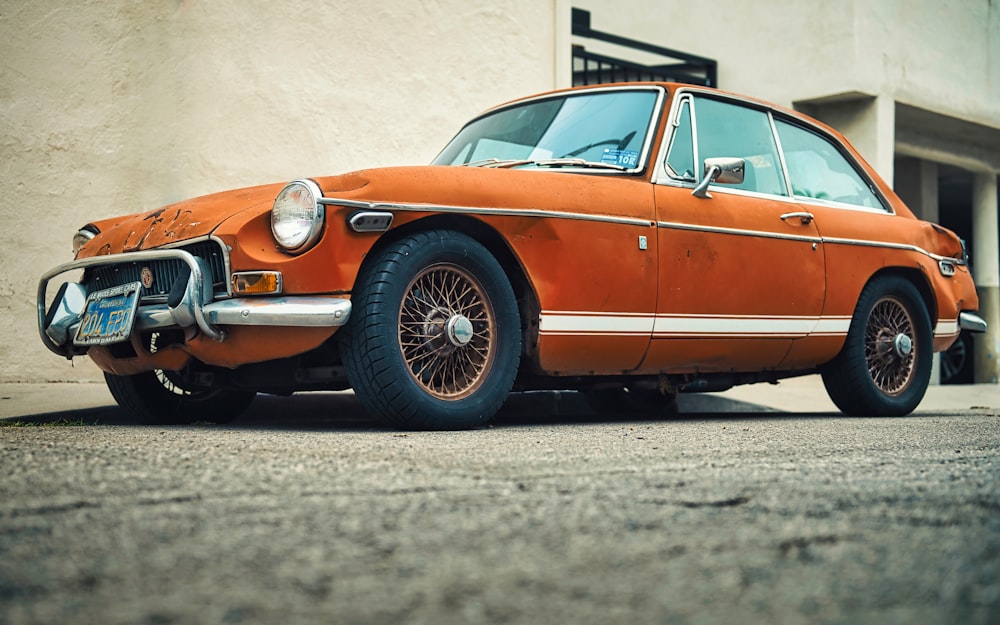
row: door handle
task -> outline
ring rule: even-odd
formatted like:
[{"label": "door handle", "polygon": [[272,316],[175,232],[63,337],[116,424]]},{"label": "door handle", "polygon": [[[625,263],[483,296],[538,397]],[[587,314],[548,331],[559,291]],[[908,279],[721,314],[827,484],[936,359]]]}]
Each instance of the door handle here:
[{"label": "door handle", "polygon": [[798,217],[803,225],[807,225],[811,223],[814,219],[814,214],[807,212],[789,212],[791,213],[786,213],[780,216],[780,220],[786,220],[792,218]]}]

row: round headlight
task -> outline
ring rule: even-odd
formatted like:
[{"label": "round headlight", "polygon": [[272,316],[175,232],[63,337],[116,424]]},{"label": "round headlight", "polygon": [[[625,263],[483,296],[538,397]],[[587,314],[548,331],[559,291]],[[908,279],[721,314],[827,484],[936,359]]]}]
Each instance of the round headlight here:
[{"label": "round headlight", "polygon": [[281,247],[290,253],[301,253],[310,248],[318,239],[322,229],[324,218],[324,206],[317,201],[323,194],[318,185],[311,180],[299,179],[289,183],[278,194],[274,202],[271,215],[271,225],[274,238]]}]

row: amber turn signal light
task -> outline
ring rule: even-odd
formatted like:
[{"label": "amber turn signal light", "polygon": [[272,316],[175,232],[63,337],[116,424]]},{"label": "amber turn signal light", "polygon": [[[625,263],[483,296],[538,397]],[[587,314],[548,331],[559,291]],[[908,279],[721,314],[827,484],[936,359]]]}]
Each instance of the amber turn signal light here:
[{"label": "amber turn signal light", "polygon": [[233,294],[244,295],[254,295],[277,294],[281,292],[282,286],[281,273],[270,271],[258,271],[256,272],[242,272],[234,273],[232,277],[232,288]]}]

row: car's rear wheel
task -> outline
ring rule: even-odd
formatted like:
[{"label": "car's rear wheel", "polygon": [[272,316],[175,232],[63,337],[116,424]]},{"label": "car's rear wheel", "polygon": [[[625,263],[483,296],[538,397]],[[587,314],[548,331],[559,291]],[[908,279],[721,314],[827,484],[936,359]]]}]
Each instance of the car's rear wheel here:
[{"label": "car's rear wheel", "polygon": [[352,317],[343,334],[342,353],[350,384],[367,410],[391,425],[411,429],[465,429],[482,425],[495,415],[507,397],[515,377],[520,356],[520,320],[513,290],[502,268],[486,248],[472,238],[453,231],[439,230],[415,233],[389,245],[368,262],[359,275],[352,297]]},{"label": "car's rear wheel", "polygon": [[249,406],[256,394],[252,392],[229,389],[188,389],[183,387],[183,381],[174,373],[157,370],[129,376],[119,376],[108,373],[104,374],[107,386],[118,405],[148,424],[187,424],[201,421],[219,423],[226,423],[241,415]]},{"label": "car's rear wheel", "polygon": [[845,343],[839,355],[820,370],[829,396],[841,411],[848,415],[899,416],[912,412],[923,398],[929,382],[933,355],[931,323],[927,310],[914,284],[898,276],[884,276],[875,279],[865,287],[856,306]]}]

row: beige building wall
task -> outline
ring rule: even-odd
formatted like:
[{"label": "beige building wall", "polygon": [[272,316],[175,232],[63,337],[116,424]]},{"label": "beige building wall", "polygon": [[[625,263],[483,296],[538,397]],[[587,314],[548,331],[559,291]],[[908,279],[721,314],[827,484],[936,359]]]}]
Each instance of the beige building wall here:
[{"label": "beige building wall", "polygon": [[469,117],[501,101],[554,86],[557,11],[569,11],[552,0],[446,0],[346,2],[244,2],[236,0],[145,2],[99,0],[12,2],[0,0],[0,259],[0,382],[99,379],[99,371],[80,357],[74,366],[45,350],[37,335],[35,297],[38,275],[54,265],[71,260],[70,239],[89,220],[151,209],[176,200],[225,189],[375,166],[427,163]]},{"label": "beige building wall", "polygon": [[[687,2],[636,2],[624,11],[621,4],[599,0],[573,0],[573,6],[591,12],[591,28],[717,60],[719,87],[803,110],[842,131],[886,180],[908,190],[929,188],[937,184],[937,165],[955,166],[973,176],[970,241],[973,245],[973,268],[980,296],[980,312],[990,326],[988,333],[976,336],[976,381],[996,383],[1000,377],[1000,265],[997,226],[997,177],[1000,172],[1000,22],[1000,5],[989,0],[844,0],[837,2],[801,2],[796,0]],[[910,193],[921,200],[913,207],[922,217],[934,220],[952,217],[938,211],[938,197]],[[578,42],[595,52],[621,57],[622,50],[584,40]],[[909,180],[897,179],[894,169],[899,158],[905,158]],[[631,55],[624,57],[641,62],[661,64],[664,60]]]},{"label": "beige building wall", "polygon": [[1000,127],[1000,6],[988,0],[844,0],[837,2],[802,2],[797,0],[686,2],[677,1],[629,3],[636,10],[622,10],[622,4],[600,0],[573,0],[573,6],[591,12],[591,27],[719,61],[718,81],[722,89],[751,95],[790,107],[809,102],[856,102],[856,111],[837,111],[841,129],[885,178],[892,179],[894,104],[902,104],[993,128]]}]

